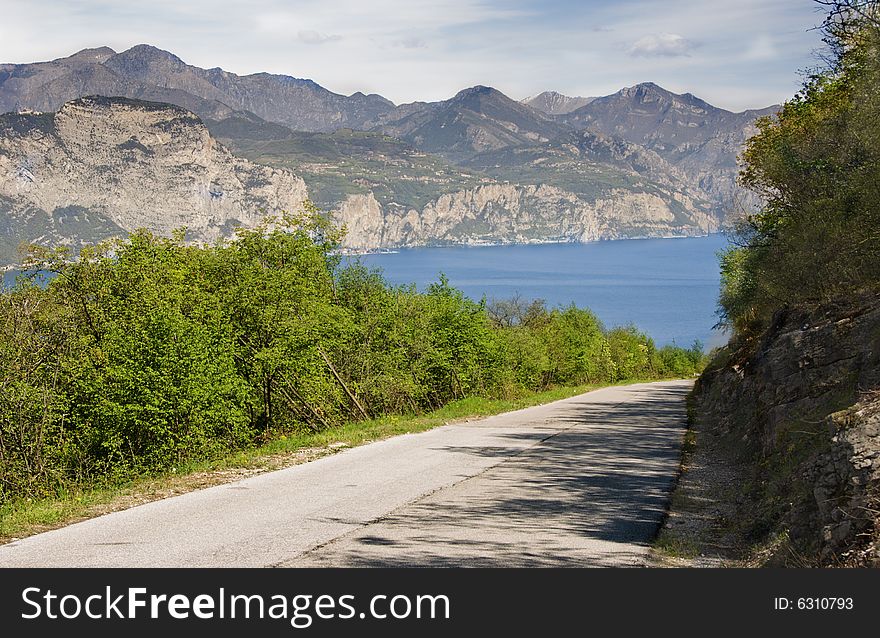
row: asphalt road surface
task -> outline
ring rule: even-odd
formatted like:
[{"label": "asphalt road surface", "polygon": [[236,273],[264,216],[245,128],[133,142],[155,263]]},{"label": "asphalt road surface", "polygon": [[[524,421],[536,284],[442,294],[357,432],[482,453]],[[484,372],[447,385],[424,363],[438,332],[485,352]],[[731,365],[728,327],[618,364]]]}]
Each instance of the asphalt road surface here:
[{"label": "asphalt road surface", "polygon": [[691,381],[674,381],[606,388],[550,404],[363,445],[305,464],[135,507],[0,546],[0,566],[130,567],[399,566],[605,566],[642,564],[662,518],[675,480],[686,421],[685,400]]}]

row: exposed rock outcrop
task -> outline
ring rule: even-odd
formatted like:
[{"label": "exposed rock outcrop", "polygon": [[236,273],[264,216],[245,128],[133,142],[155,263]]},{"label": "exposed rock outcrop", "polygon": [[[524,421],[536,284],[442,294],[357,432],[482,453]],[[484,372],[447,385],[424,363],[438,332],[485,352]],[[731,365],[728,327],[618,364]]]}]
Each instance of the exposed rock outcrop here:
[{"label": "exposed rock outcrop", "polygon": [[788,310],[779,313],[759,344],[739,344],[722,353],[698,381],[694,396],[699,427],[727,440],[749,482],[743,488],[737,518],[746,536],[758,542],[780,534],[787,538],[770,559],[770,563],[871,564],[880,565],[876,501],[880,487],[880,313],[880,295],[868,294],[812,312]]},{"label": "exposed rock outcrop", "polygon": [[[182,108],[121,98],[83,98],[67,103],[55,114],[8,114],[0,117],[0,214],[18,241],[44,241],[70,243],[98,239],[88,217],[104,220],[103,235],[144,228],[166,236],[176,228],[187,227],[190,240],[209,241],[231,234],[236,226],[254,226],[268,214],[298,209],[307,195],[305,183],[290,171],[258,165],[234,156],[211,136],[199,118]],[[48,221],[42,229],[35,229],[21,220],[36,216]],[[60,223],[72,215],[82,223]]]},{"label": "exposed rock outcrop", "polygon": [[[828,450],[806,467],[803,477],[806,483],[813,486],[812,499],[807,498],[792,515],[792,536],[819,543],[822,560],[831,561],[839,558],[853,564],[869,564],[880,565],[880,518],[877,513],[880,509],[880,394],[874,392],[852,407],[829,416],[826,421],[831,435],[831,444]],[[817,529],[822,534],[816,539]]]}]

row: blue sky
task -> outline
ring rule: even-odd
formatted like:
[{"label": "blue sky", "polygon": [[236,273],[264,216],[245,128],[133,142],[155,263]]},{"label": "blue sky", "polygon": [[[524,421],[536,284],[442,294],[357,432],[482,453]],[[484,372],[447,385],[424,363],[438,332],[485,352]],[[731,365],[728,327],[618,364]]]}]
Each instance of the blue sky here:
[{"label": "blue sky", "polygon": [[812,0],[607,0],[603,1],[381,0],[153,0],[133,3],[108,0],[0,0],[0,62],[28,62],[64,56],[86,47],[107,45],[119,51],[144,42],[172,51],[188,63],[204,67],[219,67],[241,74],[266,71],[310,78],[332,90],[347,94],[357,91],[380,93],[396,102],[445,99],[464,87],[479,84],[494,86],[517,100],[550,89],[571,95],[603,95],[642,81],[653,81],[675,92],[690,92],[716,105],[734,110],[770,105],[792,96],[802,81],[799,72],[818,64],[814,54],[821,46],[820,34],[813,29],[823,17]]}]

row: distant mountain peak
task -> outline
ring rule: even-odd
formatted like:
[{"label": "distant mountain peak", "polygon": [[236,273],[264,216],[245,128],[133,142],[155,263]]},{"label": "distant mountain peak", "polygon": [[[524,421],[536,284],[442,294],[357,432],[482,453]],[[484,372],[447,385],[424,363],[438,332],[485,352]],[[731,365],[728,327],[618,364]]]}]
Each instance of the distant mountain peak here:
[{"label": "distant mountain peak", "polygon": [[130,48],[107,59],[105,64],[113,70],[124,71],[126,75],[134,76],[141,80],[147,79],[150,74],[163,70],[172,69],[177,72],[186,69],[188,65],[175,55],[169,52],[147,44],[140,44]]},{"label": "distant mountain peak", "polygon": [[487,108],[499,108],[519,110],[524,108],[523,106],[500,91],[492,87],[481,85],[477,85],[459,91],[456,95],[440,104],[452,107],[468,109],[477,112],[481,112]]},{"label": "distant mountain peak", "polygon": [[459,92],[451,99],[455,101],[461,100],[476,96],[502,96],[506,98],[503,93],[491,87],[483,85],[476,85],[464,89]]},{"label": "distant mountain peak", "polygon": [[95,48],[86,48],[59,60],[72,61],[87,61],[101,64],[111,57],[118,53],[110,47],[103,46]]},{"label": "distant mountain peak", "polygon": [[360,91],[358,91],[347,96],[349,99],[360,100],[383,103],[393,107],[394,103],[383,96],[374,93],[366,94]]},{"label": "distant mountain peak", "polygon": [[165,59],[177,62],[183,62],[178,56],[168,51],[149,44],[138,44],[122,52],[120,55],[139,56],[147,58]]},{"label": "distant mountain peak", "polygon": [[658,94],[666,96],[673,96],[672,92],[667,90],[655,83],[650,81],[648,82],[643,82],[627,87],[622,88],[618,93],[619,95],[629,96],[649,94]]},{"label": "distant mountain peak", "polygon": [[690,93],[677,94],[653,82],[643,82],[633,86],[623,88],[615,95],[632,98],[641,99],[648,97],[653,97],[672,102],[679,102],[700,109],[726,112],[726,110],[712,105]]},{"label": "distant mountain peak", "polygon": [[409,142],[419,149],[440,154],[456,161],[480,152],[513,146],[547,142],[562,131],[561,127],[545,115],[514,100],[495,88],[482,85],[477,85],[461,90],[448,100],[434,103],[406,105],[397,109],[398,117],[387,119],[374,129]]},{"label": "distant mountain peak", "polygon": [[579,96],[574,97],[565,95],[556,91],[545,91],[537,95],[529,97],[521,101],[522,104],[550,115],[562,115],[573,111],[584,106],[596,98]]},{"label": "distant mountain peak", "polygon": [[[627,131],[626,138],[642,144],[648,140],[632,136],[636,130],[640,130],[646,126],[651,129],[665,121],[676,130],[682,126],[689,128],[699,127],[708,124],[714,127],[717,122],[732,115],[729,111],[716,107],[689,93],[678,94],[664,88],[653,82],[644,82],[631,86],[625,87],[613,94],[595,99],[585,106],[567,114],[566,121],[577,126],[589,124],[593,126],[614,126]],[[643,118],[650,113],[656,120],[638,122],[632,118]],[[609,127],[605,132],[613,131]],[[646,129],[645,135],[651,135]]]},{"label": "distant mountain peak", "polygon": [[331,131],[344,127],[360,129],[375,125],[379,118],[394,110],[395,105],[380,95],[357,93],[349,97],[331,92],[310,79],[266,73],[257,73],[241,76],[218,67],[206,69],[187,64],[173,53],[149,44],[139,44],[119,53],[107,47],[83,50],[69,58],[23,65],[0,65],[0,113],[22,108],[46,112],[55,111],[72,99],[89,95],[117,95],[172,103],[192,111],[205,119],[220,120],[235,112],[250,112],[267,121],[304,131]]}]

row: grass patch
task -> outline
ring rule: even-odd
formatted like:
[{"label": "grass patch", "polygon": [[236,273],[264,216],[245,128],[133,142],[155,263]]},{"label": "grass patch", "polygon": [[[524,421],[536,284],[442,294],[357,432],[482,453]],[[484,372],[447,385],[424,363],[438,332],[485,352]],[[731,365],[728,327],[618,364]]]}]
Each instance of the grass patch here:
[{"label": "grass patch", "polygon": [[[90,518],[199,489],[306,462],[352,447],[402,434],[422,432],[439,426],[472,418],[484,417],[563,399],[607,386],[603,384],[556,388],[509,399],[491,399],[471,397],[452,402],[440,409],[423,415],[387,416],[328,429],[314,433],[283,435],[259,447],[248,449],[217,459],[181,466],[176,472],[158,476],[141,478],[119,485],[83,490],[72,489],[55,497],[39,499],[20,499],[0,506],[0,544]],[[634,379],[614,385],[621,385],[640,382]]]},{"label": "grass patch", "polygon": [[654,543],[654,549],[662,555],[670,558],[693,559],[699,555],[699,551],[696,543],[688,539],[679,536],[668,529],[663,529]]},{"label": "grass patch", "polygon": [[693,429],[688,429],[685,434],[682,445],[682,453],[684,458],[687,459],[696,451],[697,436]]}]

